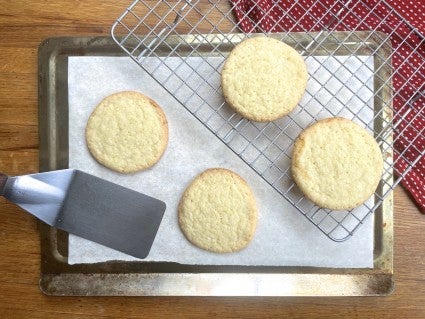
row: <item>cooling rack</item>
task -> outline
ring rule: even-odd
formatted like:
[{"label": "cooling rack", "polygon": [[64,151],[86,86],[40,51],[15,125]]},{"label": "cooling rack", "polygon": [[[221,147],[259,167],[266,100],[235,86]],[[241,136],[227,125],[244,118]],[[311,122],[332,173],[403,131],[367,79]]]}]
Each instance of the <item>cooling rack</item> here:
[{"label": "cooling rack", "polygon": [[[424,37],[384,1],[374,1],[374,7],[364,3],[368,18],[360,18],[354,7],[358,1],[332,1],[328,8],[323,8],[321,15],[302,7],[304,11],[297,21],[291,13],[295,7],[280,11],[279,21],[258,19],[259,8],[256,1],[244,1],[252,5],[242,12],[239,1],[134,1],[113,24],[111,32],[114,40],[135,62],[148,72],[193,115],[311,222],[333,241],[343,241],[351,237],[373,212],[380,209],[384,200],[419,158],[413,161],[402,153],[397,155],[407,163],[405,170],[396,172],[393,158],[394,143],[393,130],[405,128],[406,116],[393,110],[393,101],[398,92],[393,86],[392,75],[398,71],[391,61],[400,58],[397,45],[406,45],[405,41],[397,42],[393,40],[400,35],[395,33],[394,20],[404,22],[406,36]],[[290,173],[290,163],[293,142],[301,131],[319,119],[334,116],[342,116],[350,119],[371,131],[378,142],[384,156],[384,173],[374,197],[358,208],[348,211],[333,211],[319,208],[304,197],[295,184]],[[314,67],[312,72],[309,68],[310,84],[298,108],[282,120],[266,123],[251,122],[231,111],[222,98],[220,83],[220,72],[225,59],[233,47],[248,36],[271,36],[288,43],[301,53]],[[411,95],[404,104],[414,103],[424,92],[418,91]],[[280,1],[269,1],[270,5],[263,14],[273,13]],[[356,17],[359,28],[345,22],[347,14]],[[376,9],[389,13],[384,16],[375,14]],[[419,49],[419,44],[409,45],[413,52]],[[285,31],[277,26],[285,21]],[[321,1],[310,1],[313,6]],[[408,77],[403,79],[407,82],[412,79]],[[347,60],[351,66],[347,69]]]}]

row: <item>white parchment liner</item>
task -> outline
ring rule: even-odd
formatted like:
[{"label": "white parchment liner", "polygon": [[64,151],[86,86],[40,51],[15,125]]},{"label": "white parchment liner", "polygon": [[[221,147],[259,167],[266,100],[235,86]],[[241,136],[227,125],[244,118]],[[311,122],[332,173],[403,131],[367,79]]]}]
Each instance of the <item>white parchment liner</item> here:
[{"label": "white parchment liner", "polygon": [[[340,243],[331,241],[295,209],[225,145],[209,131],[142,69],[128,57],[70,57],[68,66],[69,106],[69,168],[76,168],[162,200],[167,204],[165,215],[151,251],[146,261],[167,261],[188,264],[310,266],[361,268],[373,267],[373,215],[352,238]],[[137,90],[156,100],[165,111],[169,125],[169,144],[162,159],[151,169],[134,174],[125,175],[114,172],[98,164],[87,150],[84,133],[87,119],[97,104],[106,96],[124,90]],[[195,176],[210,167],[225,167],[241,175],[251,186],[256,197],[259,212],[257,229],[253,240],[247,248],[237,253],[223,254],[210,253],[194,246],[187,241],[179,229],[177,218],[177,205],[185,188]],[[318,90],[319,82],[330,86],[330,92],[336,92],[341,101],[347,100],[355,104],[352,94],[336,81],[327,81],[325,77],[333,78],[329,71],[343,61],[347,71],[355,72],[360,84],[366,88],[363,100],[372,100],[373,90],[373,59],[369,57],[338,57],[338,61],[325,56],[320,64],[317,58],[306,60],[310,75],[308,89],[310,93]],[[137,260],[132,257],[95,243],[70,235],[69,240],[69,263],[93,263],[114,260]],[[359,101],[357,106],[365,120],[373,118],[372,107],[362,108],[363,102]],[[306,108],[316,109],[319,104],[307,94],[300,104]],[[197,58],[190,58],[185,62],[198,64]],[[173,58],[168,58],[167,63],[174,64]],[[152,64],[159,62],[152,58]],[[212,57],[211,64],[217,62]]]}]

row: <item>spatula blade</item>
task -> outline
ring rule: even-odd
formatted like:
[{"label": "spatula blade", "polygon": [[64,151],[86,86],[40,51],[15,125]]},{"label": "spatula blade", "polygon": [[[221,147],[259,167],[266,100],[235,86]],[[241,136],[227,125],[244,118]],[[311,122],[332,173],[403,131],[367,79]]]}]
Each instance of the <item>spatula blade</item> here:
[{"label": "spatula blade", "polygon": [[76,171],[68,189],[66,198],[54,226],[81,237],[104,245],[138,258],[146,258],[151,248],[164,214],[166,207],[165,203],[159,200],[96,177],[80,171]]}]

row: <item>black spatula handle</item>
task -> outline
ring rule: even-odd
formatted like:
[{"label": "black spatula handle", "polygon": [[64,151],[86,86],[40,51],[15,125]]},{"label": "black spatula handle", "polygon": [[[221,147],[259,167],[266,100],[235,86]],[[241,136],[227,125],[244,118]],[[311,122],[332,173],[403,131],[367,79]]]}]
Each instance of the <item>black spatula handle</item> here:
[{"label": "black spatula handle", "polygon": [[4,193],[4,190],[6,182],[8,178],[8,176],[4,174],[3,175],[0,171],[0,195],[1,197]]}]

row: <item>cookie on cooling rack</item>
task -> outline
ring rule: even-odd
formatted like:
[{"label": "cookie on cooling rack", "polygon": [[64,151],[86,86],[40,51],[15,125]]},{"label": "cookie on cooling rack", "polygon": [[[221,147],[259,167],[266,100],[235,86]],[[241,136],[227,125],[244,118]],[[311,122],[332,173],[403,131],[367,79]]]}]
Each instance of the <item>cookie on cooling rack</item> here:
[{"label": "cookie on cooling rack", "polygon": [[195,245],[201,248],[212,252],[225,253],[238,251],[246,247],[252,239],[256,228],[257,218],[257,210],[254,196],[248,184],[237,174],[229,170],[221,168],[213,168],[205,171],[195,178],[185,191],[179,204],[178,217],[180,228],[188,240]]},{"label": "cookie on cooling rack", "polygon": [[108,96],[97,106],[89,118],[86,128],[86,141],[90,152],[97,161],[110,169],[123,173],[131,173],[151,167],[160,159],[168,143],[168,125],[164,112],[156,102],[141,93],[132,91],[125,91]]},{"label": "cookie on cooling rack", "polygon": [[295,141],[292,158],[292,174],[295,181],[304,195],[320,207],[336,210],[346,210],[354,208],[366,201],[375,191],[382,175],[383,167],[383,158],[379,146],[373,137],[365,129],[349,120],[337,117],[321,120],[304,130]]},{"label": "cookie on cooling rack", "polygon": [[276,39],[265,37],[255,37],[243,41],[234,48],[226,60],[221,75],[221,83],[225,100],[237,113],[250,120],[264,122],[276,120],[286,115],[294,109],[299,102],[305,90],[308,76],[306,65],[300,54],[290,46]]}]

